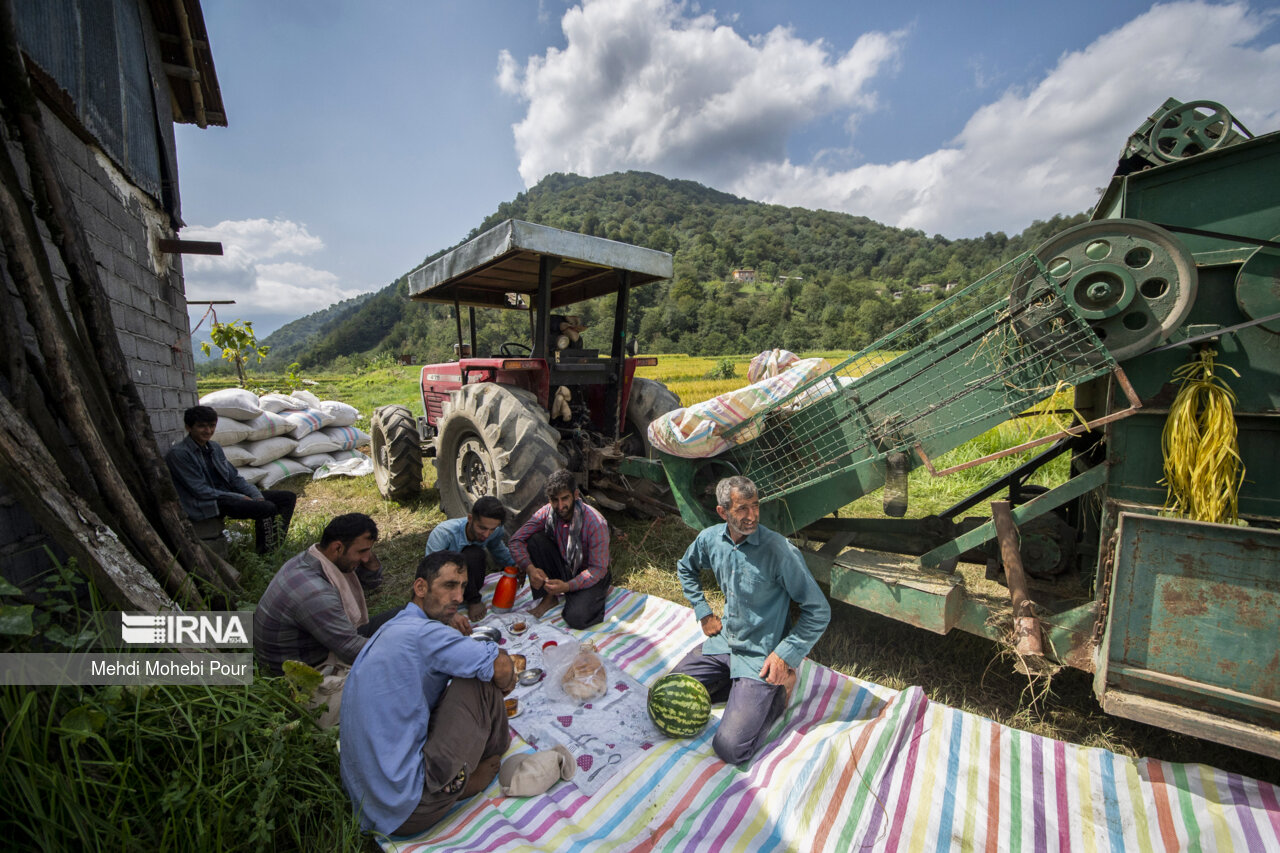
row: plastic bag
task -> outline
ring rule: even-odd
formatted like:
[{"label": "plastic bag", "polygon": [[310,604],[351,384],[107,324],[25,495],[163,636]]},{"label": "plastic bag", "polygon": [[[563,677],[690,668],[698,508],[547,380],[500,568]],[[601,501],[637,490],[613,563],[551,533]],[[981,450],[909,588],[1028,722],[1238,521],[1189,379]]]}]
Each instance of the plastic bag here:
[{"label": "plastic bag", "polygon": [[324,464],[316,468],[313,474],[313,479],[323,479],[328,477],[340,475],[345,476],[363,476],[373,473],[373,463],[369,457],[363,456],[359,458],[351,458]]},{"label": "plastic bag", "polygon": [[602,697],[608,691],[608,676],[604,662],[591,643],[568,642],[545,650],[543,660],[548,676],[548,685],[554,695],[572,702],[581,703]]}]

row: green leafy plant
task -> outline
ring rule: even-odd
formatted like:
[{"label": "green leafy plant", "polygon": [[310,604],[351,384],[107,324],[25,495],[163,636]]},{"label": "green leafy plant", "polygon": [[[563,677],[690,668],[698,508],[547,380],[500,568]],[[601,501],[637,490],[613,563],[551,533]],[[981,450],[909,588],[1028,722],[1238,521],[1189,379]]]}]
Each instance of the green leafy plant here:
[{"label": "green leafy plant", "polygon": [[731,379],[736,377],[736,369],[734,360],[731,358],[720,358],[715,365],[706,375],[707,379]]},{"label": "green leafy plant", "polygon": [[[221,358],[233,363],[236,369],[240,388],[246,387],[245,367],[250,359],[256,357],[259,364],[265,359],[271,347],[258,344],[251,322],[236,320],[229,323],[213,323],[210,333],[212,345],[221,348]],[[201,350],[207,357],[211,352],[210,342],[201,342]]]},{"label": "green leafy plant", "polygon": [[[77,570],[75,559],[70,559],[64,565],[51,556],[51,569],[33,581],[34,585],[29,592],[0,577],[0,652],[22,650],[34,639],[38,639],[39,651],[73,651],[86,649],[102,635],[103,627],[96,611],[83,609],[76,604],[78,588],[84,583]],[[97,600],[90,586],[89,593],[96,605]]]},{"label": "green leafy plant", "polygon": [[306,382],[299,374],[303,371],[298,362],[293,362],[287,366],[284,378],[284,383],[286,390],[290,392],[295,391],[303,387]]}]

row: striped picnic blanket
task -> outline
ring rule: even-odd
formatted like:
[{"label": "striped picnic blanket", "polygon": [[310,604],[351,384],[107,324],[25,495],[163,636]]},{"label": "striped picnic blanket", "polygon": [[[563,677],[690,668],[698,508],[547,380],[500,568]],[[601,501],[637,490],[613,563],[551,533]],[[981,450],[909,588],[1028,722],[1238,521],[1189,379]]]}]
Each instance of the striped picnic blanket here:
[{"label": "striped picnic blanket", "polygon": [[[664,741],[627,761],[606,786],[590,798],[565,781],[543,795],[524,799],[502,797],[495,782],[485,793],[463,803],[423,837],[385,841],[388,851],[676,851],[871,850],[1102,851],[1243,850],[1280,852],[1280,787],[1208,767],[1130,758],[1032,735],[930,701],[918,687],[896,692],[804,661],[795,697],[761,753],[745,768],[730,767],[716,758],[710,744],[716,720],[697,739]],[[654,597],[615,588],[610,594],[604,624],[579,634],[642,684],[649,685],[700,640],[691,610]],[[530,750],[517,738],[509,754]],[[527,587],[516,607],[527,604]]]}]

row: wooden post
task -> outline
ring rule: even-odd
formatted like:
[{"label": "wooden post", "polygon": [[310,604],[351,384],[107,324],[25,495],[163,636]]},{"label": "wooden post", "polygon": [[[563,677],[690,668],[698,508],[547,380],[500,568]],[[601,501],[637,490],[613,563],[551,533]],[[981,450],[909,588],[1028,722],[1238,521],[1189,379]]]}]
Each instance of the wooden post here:
[{"label": "wooden post", "polygon": [[1007,501],[996,501],[991,504],[993,518],[1001,551],[1001,556],[1012,601],[1014,622],[1015,649],[1022,656],[1043,656],[1040,626],[1027,591],[1027,582],[1020,554],[1019,535],[1011,510],[1011,504]]}]

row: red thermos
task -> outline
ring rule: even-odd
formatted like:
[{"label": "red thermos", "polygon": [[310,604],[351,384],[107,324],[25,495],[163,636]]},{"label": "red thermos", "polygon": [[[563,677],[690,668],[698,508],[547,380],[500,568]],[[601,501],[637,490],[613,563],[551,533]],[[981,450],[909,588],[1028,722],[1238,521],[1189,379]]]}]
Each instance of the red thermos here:
[{"label": "red thermos", "polygon": [[494,611],[504,613],[510,611],[514,603],[518,586],[515,566],[506,566],[502,576],[497,583],[493,597],[492,606]]}]

